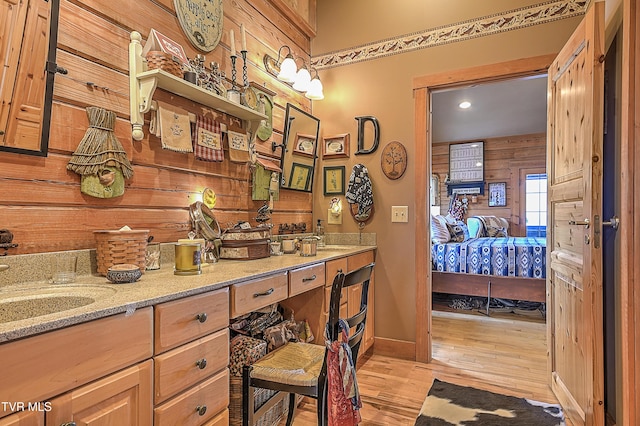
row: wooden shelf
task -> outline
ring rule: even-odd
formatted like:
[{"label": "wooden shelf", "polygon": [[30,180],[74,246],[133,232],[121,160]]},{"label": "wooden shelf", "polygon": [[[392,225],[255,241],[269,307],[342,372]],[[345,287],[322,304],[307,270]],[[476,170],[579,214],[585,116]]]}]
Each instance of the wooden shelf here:
[{"label": "wooden shelf", "polygon": [[250,133],[261,121],[267,119],[266,115],[234,102],[159,69],[144,71],[144,65],[141,54],[142,48],[140,41],[141,37],[139,33],[132,31],[129,49],[130,97],[130,108],[132,128],[132,135],[134,140],[141,140],[144,136],[142,129],[144,122],[143,115],[151,109],[152,101],[156,89],[160,88],[176,95],[238,118],[244,121],[247,125],[247,129]]}]

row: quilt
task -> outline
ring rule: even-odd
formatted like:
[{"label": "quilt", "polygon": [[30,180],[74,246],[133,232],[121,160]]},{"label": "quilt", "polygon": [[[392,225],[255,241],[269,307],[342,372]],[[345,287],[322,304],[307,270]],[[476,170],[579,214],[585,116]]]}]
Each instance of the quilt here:
[{"label": "quilt", "polygon": [[504,238],[472,238],[464,242],[456,243],[433,244],[432,250],[433,270],[441,272],[451,272],[484,275],[532,278],[546,278],[546,239],[534,237],[508,237]]}]

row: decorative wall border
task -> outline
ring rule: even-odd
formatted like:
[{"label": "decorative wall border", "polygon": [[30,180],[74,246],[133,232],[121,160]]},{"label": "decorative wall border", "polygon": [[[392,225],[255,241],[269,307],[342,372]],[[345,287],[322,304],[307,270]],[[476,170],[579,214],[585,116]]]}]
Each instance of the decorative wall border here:
[{"label": "decorative wall border", "polygon": [[311,65],[318,70],[341,66],[441,45],[518,29],[582,15],[586,12],[587,6],[590,0],[551,0],[551,1],[462,22],[375,42],[365,45],[330,53],[312,58]]}]

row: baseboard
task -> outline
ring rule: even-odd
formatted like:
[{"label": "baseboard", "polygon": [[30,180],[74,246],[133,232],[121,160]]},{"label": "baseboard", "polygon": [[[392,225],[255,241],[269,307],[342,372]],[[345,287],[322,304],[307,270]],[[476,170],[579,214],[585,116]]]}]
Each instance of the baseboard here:
[{"label": "baseboard", "polygon": [[387,338],[375,337],[373,348],[373,353],[377,355],[387,356],[407,360],[415,360],[416,345],[415,342],[405,341]]}]

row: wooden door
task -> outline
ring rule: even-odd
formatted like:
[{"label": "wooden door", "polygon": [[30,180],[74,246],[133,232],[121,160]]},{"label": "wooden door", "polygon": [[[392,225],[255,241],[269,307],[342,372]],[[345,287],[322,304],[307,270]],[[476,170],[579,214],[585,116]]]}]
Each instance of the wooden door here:
[{"label": "wooden door", "polygon": [[603,325],[601,249],[601,222],[603,102],[604,16],[604,2],[591,3],[585,17],[549,69],[549,96],[547,169],[548,177],[548,216],[547,243],[550,269],[548,275],[548,335],[552,388],[573,424],[604,425],[603,386]]},{"label": "wooden door", "polygon": [[51,400],[51,411],[46,413],[46,425],[60,425],[72,421],[79,426],[85,425],[98,426],[124,425],[137,426],[147,426],[152,424],[152,361],[149,360],[106,377],[77,389]]}]

